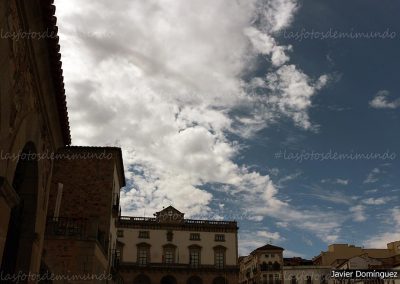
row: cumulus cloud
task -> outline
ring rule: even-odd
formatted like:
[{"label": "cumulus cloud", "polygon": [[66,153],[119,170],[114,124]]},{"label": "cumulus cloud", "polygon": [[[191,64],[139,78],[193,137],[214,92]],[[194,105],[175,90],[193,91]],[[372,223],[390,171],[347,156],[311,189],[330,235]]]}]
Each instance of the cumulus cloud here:
[{"label": "cumulus cloud", "polygon": [[399,98],[389,101],[390,92],[386,90],[381,90],[377,92],[375,96],[369,103],[371,107],[379,109],[395,109],[400,107],[400,98]]},{"label": "cumulus cloud", "polygon": [[[67,92],[73,143],[87,145],[118,145],[123,149],[127,186],[121,196],[123,214],[150,215],[164,206],[173,205],[190,216],[209,217],[216,196],[206,186],[216,185],[215,190],[233,200],[237,208],[251,208],[248,219],[261,220],[268,215],[288,224],[315,232],[320,237],[337,237],[340,224],[340,217],[328,212],[316,212],[294,208],[279,196],[279,191],[270,178],[235,162],[234,158],[240,153],[241,145],[227,137],[230,132],[248,138],[257,131],[284,117],[292,119],[297,126],[310,130],[313,125],[308,114],[314,96],[329,81],[327,74],[313,79],[298,67],[289,63],[293,47],[280,45],[274,37],[274,33],[290,25],[298,6],[295,0],[276,0],[268,1],[194,0],[189,2],[184,0],[147,1],[131,0],[119,1],[111,5],[105,0],[86,2],[75,0],[56,0],[59,21],[64,73]],[[272,65],[267,74],[250,82],[244,81],[244,75],[253,70],[260,55]]]}]

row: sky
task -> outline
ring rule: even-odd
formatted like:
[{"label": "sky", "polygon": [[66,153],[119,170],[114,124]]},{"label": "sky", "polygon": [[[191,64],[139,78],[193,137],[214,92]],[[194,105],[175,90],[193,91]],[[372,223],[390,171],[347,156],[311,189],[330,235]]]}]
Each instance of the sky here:
[{"label": "sky", "polygon": [[400,126],[400,85],[399,76],[400,24],[397,13],[400,9],[400,2],[388,0],[318,1],[302,0],[141,0],[94,1],[56,0],[64,75],[73,145],[117,146],[122,148],[127,184],[121,193],[122,215],[149,216],[170,204],[190,218],[239,221],[239,252],[242,256],[267,243],[283,246],[286,256],[314,257],[333,243],[348,243],[368,247],[385,247],[387,242],[400,240]]}]

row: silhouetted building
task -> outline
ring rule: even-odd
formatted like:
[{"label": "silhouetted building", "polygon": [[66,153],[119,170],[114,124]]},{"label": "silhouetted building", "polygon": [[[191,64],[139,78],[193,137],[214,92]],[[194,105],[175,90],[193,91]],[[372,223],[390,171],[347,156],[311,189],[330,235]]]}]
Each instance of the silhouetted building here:
[{"label": "silhouetted building", "polygon": [[[125,186],[125,180],[121,149],[112,147],[67,147],[58,152],[59,158],[55,163],[52,186],[50,196],[44,250],[45,248],[45,262],[51,272],[57,275],[70,275],[79,278],[73,283],[88,283],[87,281],[83,281],[85,276],[93,276],[97,280],[104,277],[103,281],[93,281],[89,283],[111,283],[105,280],[118,280],[118,268],[120,255],[117,246],[117,230],[115,224],[118,219],[120,212],[119,200],[121,187]],[[54,283],[64,283],[64,281],[54,281]]]},{"label": "silhouetted building", "polygon": [[50,0],[32,0],[28,1],[12,0],[1,0],[0,5],[0,28],[2,35],[0,42],[0,197],[0,269],[3,277],[8,274],[18,274],[25,275],[38,273],[41,266],[45,267],[42,257],[42,253],[48,200],[52,175],[53,161],[49,156],[59,148],[71,144],[62,72],[58,42],[56,20],[54,16],[55,8]]}]

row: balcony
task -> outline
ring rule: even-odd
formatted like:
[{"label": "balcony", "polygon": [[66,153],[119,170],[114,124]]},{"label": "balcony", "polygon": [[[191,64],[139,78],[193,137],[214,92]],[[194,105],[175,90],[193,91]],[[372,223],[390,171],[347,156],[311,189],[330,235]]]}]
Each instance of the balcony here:
[{"label": "balcony", "polygon": [[51,218],[47,219],[45,235],[46,239],[69,239],[89,241],[95,241],[106,257],[108,257],[107,253],[108,247],[108,240],[106,237],[106,233],[100,230],[98,226],[99,222],[95,220],[90,220],[82,218],[58,217],[56,218]]},{"label": "balcony", "polygon": [[150,271],[154,271],[154,270],[158,271],[162,270],[169,271],[173,271],[180,272],[178,271],[209,272],[232,272],[236,273],[239,271],[239,267],[234,265],[230,266],[225,266],[222,268],[218,268],[214,265],[203,265],[201,264],[194,266],[192,264],[172,263],[153,263],[141,264],[134,262],[120,262],[119,267],[136,270],[140,270],[140,271],[148,269]]}]

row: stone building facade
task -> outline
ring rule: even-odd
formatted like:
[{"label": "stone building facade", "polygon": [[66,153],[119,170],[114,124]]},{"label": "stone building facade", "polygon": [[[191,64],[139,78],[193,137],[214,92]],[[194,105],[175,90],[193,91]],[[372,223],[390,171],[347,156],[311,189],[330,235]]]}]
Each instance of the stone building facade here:
[{"label": "stone building facade", "polygon": [[[118,274],[119,254],[117,248],[117,231],[115,225],[120,213],[119,197],[121,187],[125,186],[125,180],[121,149],[112,147],[65,147],[58,152],[59,157],[55,164],[49,202],[47,223],[44,248],[44,259],[50,272],[58,275],[79,277],[72,283],[87,283],[84,277],[89,276],[94,278],[89,283],[110,283],[114,280],[118,280]],[[65,283],[62,281],[55,281],[52,283]]]},{"label": "stone building facade", "polygon": [[236,221],[186,220],[183,213],[170,206],[155,214],[155,218],[137,217],[121,217],[117,223],[119,247],[121,254],[120,272],[125,283],[142,284],[202,284],[233,284],[238,282],[238,250],[237,233],[238,229]]},{"label": "stone building facade", "polygon": [[251,252],[250,255],[240,258],[239,267],[240,265],[239,282],[240,284],[261,283],[278,284],[282,283],[283,277],[283,253],[284,249],[280,247],[269,244],[258,248]]},{"label": "stone building facade", "polygon": [[55,8],[50,0],[1,0],[0,5],[0,126],[0,268],[3,275],[19,273],[38,273],[42,263],[42,253],[48,201],[53,165],[53,161],[49,156],[61,147],[71,144],[64,88],[57,33],[56,19],[54,16]]}]

